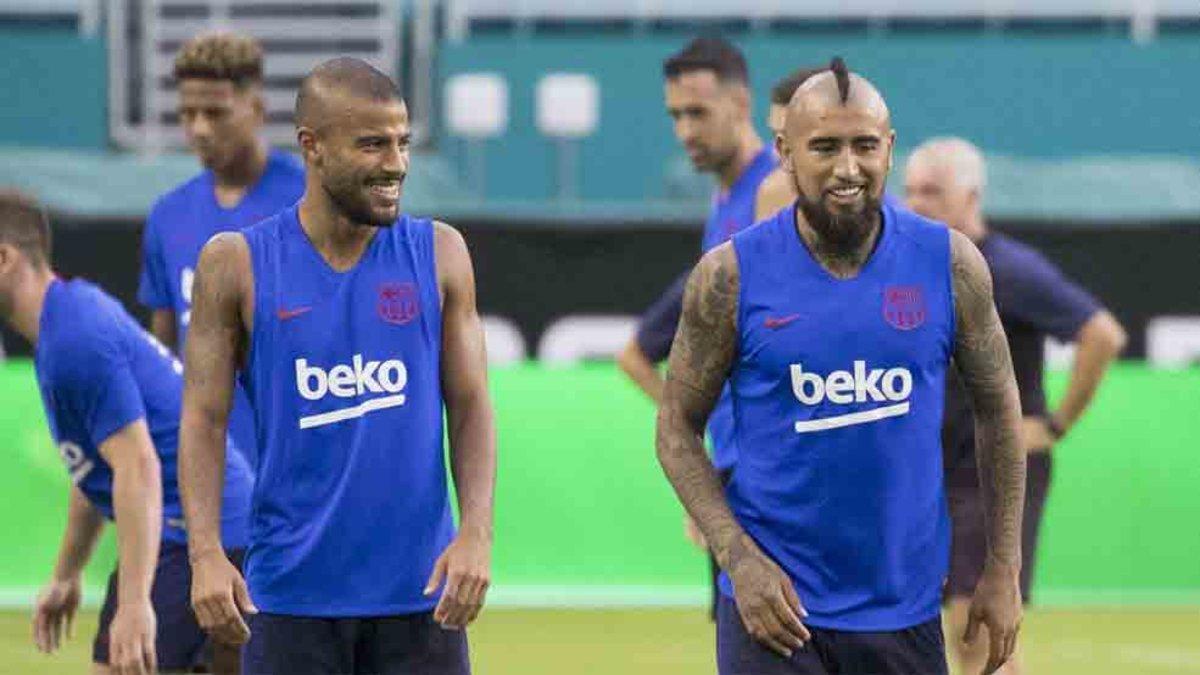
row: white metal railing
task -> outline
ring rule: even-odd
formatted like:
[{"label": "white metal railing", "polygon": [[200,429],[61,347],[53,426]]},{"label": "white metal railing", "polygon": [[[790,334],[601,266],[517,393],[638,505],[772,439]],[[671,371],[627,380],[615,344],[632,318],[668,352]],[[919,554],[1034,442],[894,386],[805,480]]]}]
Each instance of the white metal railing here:
[{"label": "white metal railing", "polygon": [[742,17],[754,20],[864,18],[879,20],[929,17],[995,20],[1018,18],[1046,19],[1095,18],[1129,19],[1132,37],[1139,40],[1153,38],[1159,19],[1200,18],[1200,4],[1195,0],[803,0],[444,0],[447,34],[451,40],[462,40],[468,35],[471,21],[497,19],[521,22],[537,20],[622,19],[638,21],[661,19],[705,19]]},{"label": "white metal railing", "polygon": [[[262,41],[264,49],[264,93],[267,115],[265,134],[272,143],[283,145],[295,143],[291,115],[298,81],[318,63],[334,56],[355,56],[366,60],[399,81],[401,22],[399,0],[167,0],[107,0],[110,124],[111,135],[119,145],[147,152],[182,146],[185,138],[175,119],[176,97],[172,73],[174,55],[181,43],[199,33],[211,30],[227,30],[251,35]],[[420,137],[424,131],[414,123],[414,134]]]}]

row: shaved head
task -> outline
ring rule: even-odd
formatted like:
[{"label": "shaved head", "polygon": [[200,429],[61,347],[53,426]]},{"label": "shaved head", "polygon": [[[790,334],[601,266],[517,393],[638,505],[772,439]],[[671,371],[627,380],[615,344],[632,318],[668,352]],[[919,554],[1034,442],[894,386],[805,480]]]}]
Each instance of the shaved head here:
[{"label": "shaved head", "polygon": [[397,85],[385,74],[361,59],[346,57],[340,57],[323,62],[312,70],[301,83],[295,106],[295,126],[319,129],[335,120],[344,102],[349,98],[380,103],[403,101]]},{"label": "shaved head", "polygon": [[823,71],[807,79],[796,91],[789,104],[788,123],[804,123],[812,117],[819,117],[831,109],[839,107],[852,108],[871,115],[890,129],[890,112],[881,94],[871,82],[857,74],[847,72],[843,78],[833,71]]},{"label": "shaved head", "polygon": [[399,198],[409,163],[410,134],[407,108],[394,82],[386,75],[362,60],[351,58],[337,58],[320,64],[303,80],[297,98],[295,118],[298,142],[305,160],[308,184],[306,195],[321,195],[332,211],[350,223],[378,227],[393,224],[399,214]]},{"label": "shaved head", "polygon": [[854,251],[868,241],[879,225],[883,191],[891,165],[895,134],[891,127],[890,112],[881,94],[869,80],[848,70],[841,58],[833,59],[828,69],[810,77],[797,88],[789,103],[783,131],[777,138],[777,146],[784,168],[793,179],[799,209],[805,220],[830,249],[844,253]]}]

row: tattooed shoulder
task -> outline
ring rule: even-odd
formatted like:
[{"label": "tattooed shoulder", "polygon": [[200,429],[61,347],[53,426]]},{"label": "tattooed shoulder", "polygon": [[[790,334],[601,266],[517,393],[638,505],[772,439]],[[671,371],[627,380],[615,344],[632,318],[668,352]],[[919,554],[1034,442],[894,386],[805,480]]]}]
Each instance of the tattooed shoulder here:
[{"label": "tattooed shoulder", "polygon": [[732,244],[726,243],[712,250],[703,257],[691,274],[686,287],[680,324],[670,356],[668,378],[704,392],[715,388],[718,394],[732,362],[736,339],[736,317],[738,308],[739,272]]},{"label": "tattooed shoulder", "polygon": [[951,231],[951,261],[957,319],[956,326],[954,362],[978,410],[1000,410],[1000,404],[1015,386],[1007,340],[993,300],[991,276],[985,259],[972,242],[962,234]]},{"label": "tattooed shoulder", "polygon": [[951,262],[953,287],[956,311],[961,319],[965,313],[974,313],[993,304],[992,281],[986,261],[974,243],[966,236],[951,229]]},{"label": "tattooed shoulder", "polygon": [[726,243],[712,250],[703,256],[690,277],[685,294],[684,313],[693,312],[693,319],[701,321],[708,325],[715,325],[727,320],[735,320],[738,304],[739,272],[735,254],[731,243]]}]

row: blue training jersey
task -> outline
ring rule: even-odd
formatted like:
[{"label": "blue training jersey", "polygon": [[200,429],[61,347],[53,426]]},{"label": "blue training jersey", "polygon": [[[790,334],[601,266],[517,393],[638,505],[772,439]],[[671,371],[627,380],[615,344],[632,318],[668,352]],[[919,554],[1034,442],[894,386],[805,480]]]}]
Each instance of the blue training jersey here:
[{"label": "blue training jersey", "polygon": [[[705,252],[729,240],[732,236],[753,224],[756,196],[761,183],[778,165],[778,160],[770,146],[764,146],[727,191],[719,191],[713,195],[711,211],[705,226],[701,248]],[[709,418],[708,431],[712,447],[713,465],[720,470],[728,470],[736,462],[737,454],[733,432],[733,413],[729,389],[726,385]]]},{"label": "blue training jersey", "polygon": [[[887,204],[882,207],[882,233],[870,258],[855,278],[835,279],[815,260],[797,232],[794,208],[789,208],[732,239],[740,272],[737,351],[731,374],[738,461],[726,494],[732,510],[749,535],[790,575],[812,626],[836,630],[889,631],[910,627],[937,617],[948,560],[949,531],[942,479],[941,428],[945,374],[952,352],[955,331],[948,228]],[[733,593],[728,577],[721,578],[722,592]]]},{"label": "blue training jersey", "polygon": [[441,313],[434,250],[434,223],[402,215],[392,226],[379,229],[353,269],[336,272],[312,245],[292,208],[243,231],[250,250],[254,277],[254,311],[248,364],[242,375],[256,414],[259,458],[246,577],[255,602],[263,611],[295,615],[337,617],[418,613],[434,608],[438,599],[421,594],[435,562],[454,534],[443,452],[443,403],[440,385]]},{"label": "blue training jersey", "polygon": [[[35,369],[50,429],[72,481],[106,518],[113,519],[113,471],[98,449],[108,438],[133,422],[144,418],[160,461],[163,499],[162,539],[182,543],[186,538],[177,482],[177,447],[182,398],[182,365],[168,350],[134,320],[117,301],[89,282],[54,280],[45,295],[35,353]],[[225,548],[241,548],[246,545],[252,472],[239,452],[230,452],[226,461],[222,514],[222,535]]]},{"label": "blue training jersey", "polygon": [[[304,192],[304,168],[295,157],[283,151],[273,150],[269,155],[262,175],[236,206],[225,208],[216,201],[214,174],[206,170],[162,197],[155,203],[147,219],[143,234],[143,256],[137,299],[150,309],[167,309],[173,311],[176,320],[177,350],[182,354],[190,322],[194,270],[202,247],[213,236],[221,232],[236,231],[277,213],[297,202]],[[245,393],[238,387],[230,417],[230,432],[240,449],[252,453],[254,446],[252,419]]]}]

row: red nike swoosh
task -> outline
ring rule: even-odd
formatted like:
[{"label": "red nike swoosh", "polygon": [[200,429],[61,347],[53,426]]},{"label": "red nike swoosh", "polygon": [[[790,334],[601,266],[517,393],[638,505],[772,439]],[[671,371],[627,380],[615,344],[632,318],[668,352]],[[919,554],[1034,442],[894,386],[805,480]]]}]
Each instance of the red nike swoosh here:
[{"label": "red nike swoosh", "polygon": [[281,309],[277,310],[277,317],[281,320],[287,320],[309,312],[313,308],[310,306],[305,306],[292,309]]},{"label": "red nike swoosh", "polygon": [[782,317],[767,317],[764,321],[764,327],[772,329],[777,329],[793,322],[800,318],[802,314],[793,314]]}]

